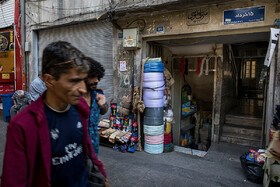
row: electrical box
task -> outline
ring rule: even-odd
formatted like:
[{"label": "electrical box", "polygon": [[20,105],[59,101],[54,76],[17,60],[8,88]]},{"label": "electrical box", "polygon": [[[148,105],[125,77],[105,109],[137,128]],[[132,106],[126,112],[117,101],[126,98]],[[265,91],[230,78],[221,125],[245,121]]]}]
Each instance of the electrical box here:
[{"label": "electrical box", "polygon": [[31,43],[29,42],[25,42],[25,52],[30,52],[31,50]]},{"label": "electrical box", "polygon": [[139,29],[137,28],[132,28],[130,29],[124,29],[123,32],[123,47],[128,49],[139,48],[141,47],[141,39],[139,33]]}]

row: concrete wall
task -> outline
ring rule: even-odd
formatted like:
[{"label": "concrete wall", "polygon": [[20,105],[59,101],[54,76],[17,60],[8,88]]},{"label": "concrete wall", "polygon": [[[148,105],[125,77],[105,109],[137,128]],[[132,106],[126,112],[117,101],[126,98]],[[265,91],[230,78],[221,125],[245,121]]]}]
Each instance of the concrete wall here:
[{"label": "concrete wall", "polygon": [[[144,38],[149,37],[170,36],[170,38],[172,34],[174,38],[179,38],[183,36],[181,35],[187,34],[192,35],[188,37],[194,37],[212,35],[224,35],[237,33],[269,31],[269,27],[273,25],[275,18],[280,17],[279,5],[278,0],[269,0],[265,1],[257,0],[254,1],[248,0],[242,2],[238,1],[232,3],[220,4],[215,4],[207,6],[210,16],[208,22],[204,24],[196,25],[191,25],[191,26],[187,24],[187,16],[188,12],[195,8],[189,9],[186,5],[185,10],[181,11],[177,11],[165,13],[160,12],[160,9],[149,14],[145,16],[140,16],[131,18],[123,19],[120,18],[118,21],[119,25],[123,28],[130,27],[139,27],[143,30],[142,35]],[[261,22],[250,23],[246,23],[230,25],[223,25],[223,11],[226,10],[249,7],[260,6],[262,5],[266,5],[265,17],[265,21]],[[164,25],[164,32],[156,32],[156,27]],[[196,8],[201,8],[198,3]]]},{"label": "concrete wall", "polygon": [[222,101],[221,105],[222,104],[221,108],[223,119],[224,117],[224,116],[233,106],[237,104],[236,101],[236,78],[234,73],[233,72],[233,62],[230,61],[229,56],[228,50],[224,50],[228,48],[228,46],[224,46],[223,55],[223,76],[222,95],[221,95],[223,103]]}]

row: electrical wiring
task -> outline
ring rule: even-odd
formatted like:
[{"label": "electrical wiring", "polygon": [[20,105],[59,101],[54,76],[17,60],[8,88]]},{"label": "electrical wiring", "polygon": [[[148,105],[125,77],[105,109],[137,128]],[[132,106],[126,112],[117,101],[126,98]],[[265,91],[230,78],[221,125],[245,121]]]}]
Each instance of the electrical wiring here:
[{"label": "electrical wiring", "polygon": [[[55,20],[52,20],[52,23],[58,21],[69,18],[73,18],[81,16],[89,15],[93,14],[94,13],[100,13],[100,15],[104,15],[107,11],[89,11],[87,12],[79,13],[75,14],[71,14],[65,15],[67,14],[63,13],[63,17],[61,17]],[[30,26],[40,25],[41,26],[51,26],[49,25],[45,25],[43,24],[48,24],[51,22],[49,21],[41,22],[37,22],[33,19],[32,19],[30,15],[26,14],[35,24],[31,24]],[[47,13],[56,14],[58,13],[56,11],[52,11],[43,9],[43,10],[49,12]],[[30,10],[27,12],[31,12],[32,8],[30,6],[26,6],[28,7],[26,8]],[[39,6],[38,8],[40,9]],[[88,17],[91,18],[90,16]]]},{"label": "electrical wiring", "polygon": [[[31,4],[41,9],[49,9],[53,10],[53,9],[65,11],[74,10],[82,10],[86,9],[99,8],[104,7],[104,6],[99,5],[87,7],[71,8],[66,8],[54,7],[50,7],[39,5],[31,1],[32,2],[28,2],[26,3]],[[37,3],[39,3],[38,1]]]},{"label": "electrical wiring", "polygon": [[[93,13],[98,13],[96,11],[90,12],[89,12],[81,14],[70,15],[70,16],[59,18],[55,20],[53,20],[50,22],[51,21],[39,22],[41,23],[35,22],[35,24],[31,24],[30,26],[47,26],[45,27],[53,26],[53,22],[54,23],[63,19],[72,18],[78,17],[84,15],[91,15]],[[88,18],[96,19],[97,18],[93,18],[90,16],[87,18],[83,18],[87,20],[87,21],[89,21]],[[78,21],[72,21],[66,24],[76,23]],[[103,12],[104,13],[100,15],[102,15],[106,13],[105,11],[105,13]],[[47,25],[50,24],[52,25]]]}]

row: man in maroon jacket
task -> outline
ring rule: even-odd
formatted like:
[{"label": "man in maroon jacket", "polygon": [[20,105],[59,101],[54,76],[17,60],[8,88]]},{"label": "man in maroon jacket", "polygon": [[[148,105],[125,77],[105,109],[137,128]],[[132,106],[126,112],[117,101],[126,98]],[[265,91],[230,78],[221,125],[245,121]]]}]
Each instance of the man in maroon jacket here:
[{"label": "man in maroon jacket", "polygon": [[77,49],[67,42],[60,41],[49,44],[43,51],[42,65],[43,79],[47,88],[46,92],[37,100],[27,107],[12,119],[8,126],[6,144],[1,182],[1,187],[18,187],[22,186],[27,187],[63,186],[88,187],[88,180],[86,168],[86,159],[88,155],[106,179],[107,178],[102,164],[97,158],[92,148],[90,139],[88,135],[87,120],[89,116],[89,110],[85,100],[81,97],[86,91],[86,86],[84,80],[87,78],[88,66],[83,54]]}]

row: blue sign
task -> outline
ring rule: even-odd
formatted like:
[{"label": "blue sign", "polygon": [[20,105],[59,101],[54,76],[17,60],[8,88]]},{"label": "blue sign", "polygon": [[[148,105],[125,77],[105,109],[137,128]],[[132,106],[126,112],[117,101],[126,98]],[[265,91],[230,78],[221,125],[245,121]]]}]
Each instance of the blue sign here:
[{"label": "blue sign", "polygon": [[158,27],[156,29],[157,32],[163,32],[164,31],[164,27],[162,26]]},{"label": "blue sign", "polygon": [[118,38],[121,39],[123,38],[123,33],[118,33]]},{"label": "blue sign", "polygon": [[243,8],[239,9],[229,10],[224,11],[224,25],[232,24],[236,24],[250,22],[257,22],[264,21],[265,17],[265,6],[260,6],[258,7]]}]

